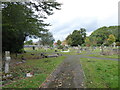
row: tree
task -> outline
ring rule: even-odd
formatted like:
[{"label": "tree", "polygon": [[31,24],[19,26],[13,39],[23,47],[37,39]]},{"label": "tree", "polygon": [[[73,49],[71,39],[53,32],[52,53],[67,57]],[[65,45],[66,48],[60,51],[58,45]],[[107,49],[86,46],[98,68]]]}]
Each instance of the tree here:
[{"label": "tree", "polygon": [[64,45],[64,46],[69,44],[66,42],[68,41],[64,40],[62,41],[62,45]]},{"label": "tree", "polygon": [[109,45],[116,41],[115,36],[111,34],[110,34],[108,39],[107,40]]},{"label": "tree", "polygon": [[33,45],[33,41],[31,40],[27,41],[26,40],[25,45]]},{"label": "tree", "polygon": [[71,45],[72,43],[71,34],[67,36],[66,41],[68,45]]},{"label": "tree", "polygon": [[[3,29],[2,36],[3,34],[2,40],[3,38],[2,42],[3,46],[2,47],[3,52],[7,50],[11,51],[12,52],[18,52],[23,48],[24,42],[27,36],[36,38],[44,36],[45,33],[49,31],[48,30],[44,28],[50,24],[44,24],[44,19],[46,19],[46,15],[52,15],[53,13],[53,9],[60,9],[60,4],[54,1],[55,2],[50,2],[46,0],[47,1],[41,0],[38,2],[39,1],[34,2],[30,1],[31,2],[6,2],[2,3],[2,31]],[[37,11],[37,15],[36,13]]]},{"label": "tree", "polygon": [[54,41],[55,41],[53,37],[52,33],[48,32],[46,35],[42,36],[40,41],[43,46],[46,45],[52,46]]},{"label": "tree", "polygon": [[111,26],[107,27],[105,26],[100,28],[99,28],[92,33],[89,37],[89,38],[92,43],[92,45],[95,45],[100,46],[104,43],[107,42],[107,38],[108,39],[110,34],[114,35],[116,39],[115,43],[116,42],[120,42],[119,31],[118,32],[119,28],[118,30],[119,26]]},{"label": "tree", "polygon": [[74,46],[82,45],[83,44],[86,37],[86,30],[83,28],[79,29],[81,30],[75,30],[71,33],[73,34],[68,35],[68,37],[66,38],[66,42],[67,41],[69,45]]},{"label": "tree", "polygon": [[88,37],[85,38],[85,43],[88,48],[91,44],[91,43]]},{"label": "tree", "polygon": [[62,42],[59,40],[57,41],[57,45],[61,45]]},{"label": "tree", "polygon": [[97,46],[97,41],[95,37],[89,37],[89,39],[91,43],[92,46]]}]

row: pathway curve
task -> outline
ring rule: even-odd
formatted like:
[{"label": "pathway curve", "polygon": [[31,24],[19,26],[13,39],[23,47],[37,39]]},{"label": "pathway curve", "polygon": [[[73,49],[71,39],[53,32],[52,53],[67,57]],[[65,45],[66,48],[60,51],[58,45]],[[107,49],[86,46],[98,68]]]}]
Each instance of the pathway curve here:
[{"label": "pathway curve", "polygon": [[84,76],[83,78],[83,73],[80,63],[80,58],[79,56],[69,55],[67,57],[59,67],[51,74],[49,78],[47,78],[47,79],[41,86],[41,88],[84,88],[83,82]]}]

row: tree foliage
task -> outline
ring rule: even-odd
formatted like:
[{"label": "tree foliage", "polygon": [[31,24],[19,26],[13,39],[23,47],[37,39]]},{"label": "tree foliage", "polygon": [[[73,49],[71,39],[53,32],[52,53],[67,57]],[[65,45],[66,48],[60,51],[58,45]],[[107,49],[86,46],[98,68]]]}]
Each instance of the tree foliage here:
[{"label": "tree foliage", "polygon": [[107,40],[107,41],[109,45],[115,42],[116,40],[114,35],[110,34],[108,39]]},{"label": "tree foliage", "polygon": [[3,2],[2,5],[2,31],[3,29],[2,36],[3,34],[2,40],[2,44],[3,44],[2,48],[3,52],[7,50],[11,51],[12,52],[19,52],[23,47],[25,39],[29,36],[29,37],[33,37],[35,38],[44,36],[47,31],[48,33],[48,30],[44,28],[47,26],[49,26],[49,24],[45,24],[44,21],[45,18],[46,20],[47,15],[52,15],[53,13],[53,9],[60,9],[60,4],[54,1],[55,2],[50,2],[46,0],[47,1],[42,0],[38,1],[34,0],[30,2]]},{"label": "tree foliage", "polygon": [[106,43],[109,37],[110,34],[111,36],[111,34],[115,36],[116,39],[115,42],[120,42],[120,37],[117,36],[119,36],[118,33],[118,26],[116,26],[104,27],[106,26],[99,28],[92,33],[89,37],[92,44],[92,45],[96,45],[99,46],[103,44],[104,43]]},{"label": "tree foliage", "polygon": [[33,45],[33,41],[31,40],[27,41],[23,44],[28,45]]},{"label": "tree foliage", "polygon": [[83,44],[86,37],[86,30],[83,28],[79,29],[81,30],[75,30],[71,33],[73,34],[68,35],[66,39],[66,40],[68,44],[68,45],[75,46],[82,45]]},{"label": "tree foliage", "polygon": [[88,48],[91,44],[90,39],[89,41],[89,37],[86,37],[85,39],[85,43]]},{"label": "tree foliage", "polygon": [[55,41],[53,37],[52,33],[48,32],[47,34],[41,37],[40,44],[42,44],[44,47],[44,45],[48,45],[52,46],[54,41]]},{"label": "tree foliage", "polygon": [[62,42],[59,40],[57,41],[57,45],[61,45]]}]

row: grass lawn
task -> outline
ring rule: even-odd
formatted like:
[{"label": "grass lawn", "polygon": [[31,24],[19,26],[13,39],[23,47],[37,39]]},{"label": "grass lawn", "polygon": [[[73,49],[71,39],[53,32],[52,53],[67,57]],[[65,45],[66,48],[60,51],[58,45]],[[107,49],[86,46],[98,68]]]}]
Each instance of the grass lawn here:
[{"label": "grass lawn", "polygon": [[[47,51],[44,50],[46,49],[39,49],[33,50],[32,47],[30,48],[24,48],[25,51],[27,51],[27,54],[34,53],[34,54],[43,52],[46,53],[55,53],[55,51],[55,49],[54,49],[50,50],[52,49],[47,49]],[[70,50],[69,48],[70,52],[62,52],[61,53],[62,49],[56,49],[57,51],[59,52],[56,52],[57,53],[69,55],[78,55],[85,54],[87,52],[85,51],[80,52],[82,53],[77,53],[77,50],[70,48]],[[25,56],[27,56],[26,54]]]},{"label": "grass lawn", "polygon": [[41,48],[37,48],[34,50],[33,51],[32,47],[27,47],[29,48],[24,48],[24,50],[31,53],[32,51],[32,53],[45,52],[50,53],[54,52],[54,49],[50,50],[52,49],[48,48],[47,51],[45,49]]},{"label": "grass lawn", "polygon": [[103,60],[84,58],[80,58],[80,62],[82,65],[83,70],[85,74],[85,78],[86,77],[84,81],[85,84],[87,88],[118,88],[118,61],[114,61],[110,60],[106,61],[108,60]]},{"label": "grass lawn", "polygon": [[[47,58],[41,59],[27,60],[27,62],[16,66],[14,66],[10,68],[11,70],[11,72],[16,79],[12,81],[10,81],[8,85],[3,86],[3,88],[38,88],[45,80],[54,69],[65,59],[65,56],[59,56],[61,57],[53,58]],[[34,72],[34,76],[32,77],[25,77],[25,75],[27,71],[31,71]]]},{"label": "grass lawn", "polygon": [[118,55],[104,55],[96,54],[92,54],[90,55],[86,55],[92,57],[96,57],[109,58],[118,59]]}]

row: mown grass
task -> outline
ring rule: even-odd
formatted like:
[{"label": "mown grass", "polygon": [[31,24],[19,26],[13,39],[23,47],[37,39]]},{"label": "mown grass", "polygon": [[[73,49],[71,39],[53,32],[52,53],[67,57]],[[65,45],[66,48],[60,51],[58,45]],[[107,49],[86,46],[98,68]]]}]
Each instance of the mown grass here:
[{"label": "mown grass", "polygon": [[118,55],[114,54],[115,55],[107,55],[95,54],[91,54],[86,56],[94,57],[98,57],[107,58],[118,59]]},{"label": "mown grass", "polygon": [[56,51],[53,49],[47,48],[46,50],[42,48],[38,48],[36,47],[34,51],[32,48],[33,47],[27,47],[29,48],[24,48],[24,50],[31,53],[31,52],[34,53],[43,52],[52,53]]},{"label": "mown grass", "polygon": [[[70,52],[62,52],[61,53],[62,49],[52,49],[48,48],[47,51],[45,49],[41,49],[40,47],[40,49],[36,48],[36,50],[33,50],[32,47],[30,48],[25,48],[25,52],[26,50],[28,54],[33,53],[33,54],[40,53],[58,53],[68,55],[76,55],[85,54],[87,52],[85,51],[80,52],[82,53],[77,53],[77,50],[70,48],[69,47]],[[54,51],[57,50],[57,52]]]},{"label": "mown grass", "polygon": [[[32,60],[26,60],[27,62],[10,68],[11,70],[12,76],[13,74],[16,78],[12,81],[7,84],[8,85],[3,86],[3,88],[38,88],[45,80],[48,75],[65,59],[65,56],[59,56],[61,57],[53,58],[48,58]],[[25,75],[28,71],[33,72],[34,72],[34,76],[32,77],[25,77]]]},{"label": "mown grass", "polygon": [[103,60],[93,59],[84,58],[80,58],[80,62],[82,65],[83,70],[85,74],[85,78],[86,77],[84,81],[85,84],[87,88],[118,88],[118,61]]}]

